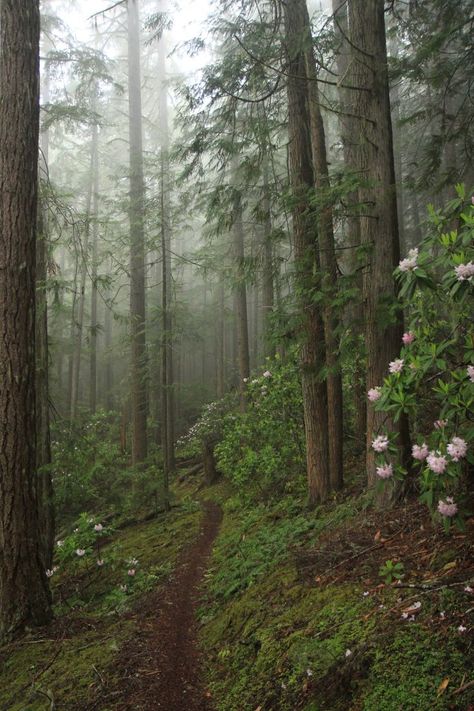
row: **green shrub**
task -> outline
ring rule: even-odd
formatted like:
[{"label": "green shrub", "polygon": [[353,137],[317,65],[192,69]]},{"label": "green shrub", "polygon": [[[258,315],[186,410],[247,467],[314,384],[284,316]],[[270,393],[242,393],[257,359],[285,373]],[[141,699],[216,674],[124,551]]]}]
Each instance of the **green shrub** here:
[{"label": "green shrub", "polygon": [[222,438],[215,450],[219,470],[235,483],[241,495],[248,498],[277,496],[286,488],[291,488],[295,480],[303,477],[305,454],[301,388],[296,357],[283,364],[279,358],[267,362],[266,368],[262,374],[249,380],[247,384],[247,405],[244,413],[229,412],[224,418],[222,428]]}]

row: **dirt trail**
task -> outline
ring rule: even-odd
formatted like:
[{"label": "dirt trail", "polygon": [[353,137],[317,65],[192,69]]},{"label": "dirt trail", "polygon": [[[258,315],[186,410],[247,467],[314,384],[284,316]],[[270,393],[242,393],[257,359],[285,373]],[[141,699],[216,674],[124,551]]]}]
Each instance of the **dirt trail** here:
[{"label": "dirt trail", "polygon": [[107,699],[107,707],[119,711],[209,711],[213,708],[202,684],[199,654],[196,643],[196,609],[198,604],[199,588],[222,517],[221,509],[214,502],[205,502],[203,506],[203,519],[197,540],[182,552],[175,571],[166,585],[150,595],[136,617],[137,631],[122,651],[119,664],[120,682],[120,693],[116,688]]}]

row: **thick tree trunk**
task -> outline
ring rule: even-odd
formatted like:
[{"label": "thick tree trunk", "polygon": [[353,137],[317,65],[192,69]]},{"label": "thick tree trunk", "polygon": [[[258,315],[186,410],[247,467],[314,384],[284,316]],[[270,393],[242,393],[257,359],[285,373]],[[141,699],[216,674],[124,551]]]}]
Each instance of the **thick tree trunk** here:
[{"label": "thick tree trunk", "polygon": [[35,341],[35,284],[39,115],[39,0],[3,0],[0,6],[0,310],[0,644],[28,625],[46,624],[51,618],[50,597],[45,573],[40,531],[36,482],[36,459],[35,378],[36,364]]},{"label": "thick tree trunk", "polygon": [[[359,117],[356,135],[358,164],[363,183],[359,189],[359,200],[363,207],[361,222],[361,238],[367,248],[369,261],[364,274],[364,294],[366,314],[367,388],[381,385],[388,372],[388,365],[399,353],[403,328],[401,311],[394,318],[391,312],[397,299],[393,271],[399,261],[400,256],[392,131],[390,110],[383,0],[350,0],[349,4],[354,84],[363,89],[355,93],[354,113]],[[376,413],[372,406],[368,408],[367,425],[367,473],[369,486],[374,486],[376,478],[375,454],[371,446],[372,439],[384,428],[400,431],[402,450],[405,457],[408,440],[406,421],[398,425],[381,413]]]},{"label": "thick tree trunk", "polygon": [[284,3],[286,39],[288,60],[287,68],[289,79],[287,83],[288,105],[289,158],[290,180],[293,197],[293,237],[295,260],[295,279],[301,314],[301,340],[300,353],[307,461],[308,493],[310,506],[326,499],[330,490],[330,477],[327,408],[327,388],[321,374],[326,362],[324,327],[322,315],[312,296],[316,288],[320,290],[317,226],[316,217],[309,203],[309,196],[314,187],[308,94],[305,56],[301,43],[301,3],[289,0]]},{"label": "thick tree trunk", "polygon": [[131,407],[132,429],[132,461],[134,465],[143,462],[147,456],[147,370],[146,345],[145,264],[144,205],[144,190],[142,132],[142,117],[139,14],[138,0],[128,0],[128,71],[130,164],[130,205],[129,210],[130,232],[130,319],[131,341]]},{"label": "thick tree trunk", "polygon": [[[37,448],[36,453],[39,517],[45,569],[50,569],[52,565],[54,545],[55,519],[53,489],[50,470],[51,458],[49,381],[48,316],[47,292],[48,234],[47,212],[44,204],[40,201],[38,211],[38,223],[36,253],[36,397]],[[49,131],[44,131],[41,142],[43,165],[38,174],[47,176],[49,156]],[[45,103],[49,102],[49,71],[45,70],[44,95]]]},{"label": "thick tree trunk", "polygon": [[330,477],[331,489],[340,490],[343,486],[343,405],[342,378],[339,363],[339,347],[338,330],[339,322],[333,302],[336,298],[338,289],[333,223],[333,214],[331,202],[324,123],[321,111],[316,68],[312,43],[311,29],[306,0],[300,0],[302,26],[300,30],[302,36],[306,37],[305,50],[305,58],[308,89],[312,152],[315,185],[319,202],[318,212],[319,258],[322,277],[324,327],[326,347],[328,426]]},{"label": "thick tree trunk", "polygon": [[[338,44],[336,59],[339,87],[338,91],[341,111],[339,118],[345,168],[352,174],[357,170],[356,141],[355,137],[357,128],[353,104],[354,100],[354,91],[348,87],[356,85],[352,76],[351,47],[349,41],[348,7],[339,0],[331,0],[335,20],[334,29]],[[351,190],[344,198],[347,211],[345,226],[345,245],[352,248],[347,251],[348,269],[353,278],[353,283],[359,290],[360,295],[347,307],[345,316],[355,340],[354,350],[359,352],[362,347],[359,339],[364,333],[364,312],[362,300],[362,273],[357,255],[361,240],[357,190]],[[367,405],[365,382],[365,364],[363,355],[357,354],[354,369],[354,381],[352,391],[354,407],[354,432],[357,441],[365,452]]]}]

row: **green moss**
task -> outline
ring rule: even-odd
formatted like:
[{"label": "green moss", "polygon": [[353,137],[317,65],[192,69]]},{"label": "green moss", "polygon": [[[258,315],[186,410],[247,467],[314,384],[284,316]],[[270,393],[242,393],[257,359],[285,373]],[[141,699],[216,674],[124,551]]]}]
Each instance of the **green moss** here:
[{"label": "green moss", "polygon": [[32,711],[38,711],[52,708],[46,693],[58,708],[71,708],[81,703],[85,705],[92,700],[95,688],[101,685],[101,677],[110,680],[110,663],[131,631],[131,623],[122,622],[81,634],[72,635],[69,639],[57,642],[34,643],[34,640],[12,647],[1,668],[0,677],[0,708],[7,708],[11,711],[25,711],[25,706]]},{"label": "green moss", "polygon": [[[318,533],[336,527],[352,516],[361,502],[348,502],[320,510],[311,526],[311,516],[296,508],[293,498],[270,508],[262,506],[243,513],[236,498],[226,504],[224,524],[216,543],[208,584],[208,603],[201,613],[201,640],[208,659],[208,680],[216,708],[221,711],[252,711],[259,706],[266,710],[293,711],[440,711],[451,709],[465,709],[474,696],[474,689],[455,697],[449,691],[461,685],[463,674],[468,681],[470,663],[462,648],[468,642],[453,629],[451,640],[429,635],[427,629],[438,608],[455,611],[459,603],[459,594],[451,590],[423,603],[423,613],[415,623],[402,622],[387,614],[400,593],[393,587],[382,588],[376,595],[363,596],[363,589],[356,583],[341,583],[319,588],[301,583],[287,547],[317,544]],[[450,677],[449,689],[438,696],[437,691],[442,680]],[[378,606],[382,601],[385,605],[379,613]]]},{"label": "green moss", "polygon": [[[132,604],[137,604],[141,594],[160,583],[174,567],[181,548],[195,538],[198,530],[201,516],[199,511],[188,511],[178,509],[167,515],[162,515],[149,522],[127,528],[117,533],[114,539],[102,552],[106,560],[112,557],[113,548],[115,562],[98,570],[91,561],[90,569],[81,577],[68,580],[67,571],[61,573],[60,581],[61,590],[70,590],[66,603],[56,605],[56,617],[60,618],[61,628],[66,630],[64,637],[54,641],[43,641],[39,638],[26,639],[0,650],[0,708],[10,711],[50,711],[52,698],[56,708],[87,708],[104,679],[109,683],[114,673],[114,661],[126,639],[133,633],[134,625],[118,614]],[[138,558],[142,575],[132,597],[119,592],[118,587],[126,575],[125,561],[132,557]],[[57,581],[54,586],[57,596],[60,590]]]},{"label": "green moss", "polygon": [[[454,629],[451,638],[444,638],[438,635],[434,636],[419,625],[412,624],[398,629],[393,638],[386,646],[379,645],[376,651],[375,660],[367,680],[367,687],[360,708],[364,711],[438,711],[446,709],[467,709],[474,698],[474,693],[468,691],[460,697],[453,697],[448,691],[461,685],[463,678],[468,678],[472,670],[471,663],[461,647],[466,643],[457,637]],[[447,692],[438,696],[438,688],[445,677],[450,680]]]},{"label": "green moss", "polygon": [[242,509],[242,503],[237,497],[231,498],[226,502],[224,519],[214,552],[208,587],[211,599],[217,600],[221,598],[228,599],[258,582],[276,566],[288,559],[290,547],[298,547],[304,545],[313,545],[321,532],[333,528],[352,516],[361,502],[353,499],[312,512],[307,511],[300,499],[289,496],[271,505],[257,505],[252,508]]},{"label": "green moss", "polygon": [[319,589],[305,586],[297,581],[294,567],[289,563],[278,567],[258,583],[214,610],[213,616],[203,619],[202,636],[203,648],[211,650],[209,676],[211,687],[219,709],[231,711],[250,711],[260,704],[265,708],[293,709],[308,682],[324,679],[331,671],[335,662],[345,664],[345,649],[358,647],[373,636],[375,621],[363,619],[371,604],[361,594],[361,590],[356,586],[340,586]]},{"label": "green moss", "polygon": [[194,538],[198,530],[201,517],[200,510],[190,512],[175,512],[171,515],[162,514],[152,521],[134,526],[119,533],[116,540],[123,558],[137,557],[142,566],[154,565],[158,559],[161,563],[170,562],[175,562],[177,556],[183,545]]}]

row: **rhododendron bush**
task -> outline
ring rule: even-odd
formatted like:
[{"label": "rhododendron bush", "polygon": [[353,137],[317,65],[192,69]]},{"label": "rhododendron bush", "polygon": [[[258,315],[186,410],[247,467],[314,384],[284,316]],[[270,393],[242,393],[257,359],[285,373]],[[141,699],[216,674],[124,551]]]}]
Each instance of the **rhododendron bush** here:
[{"label": "rhododendron bush", "polygon": [[224,475],[233,480],[242,494],[269,497],[279,495],[283,489],[292,487],[304,471],[305,453],[301,387],[295,353],[288,355],[288,362],[282,362],[278,356],[246,381],[246,411],[242,413],[230,413],[223,421],[222,438],[215,450],[218,466]]},{"label": "rhododendron bush", "polygon": [[[474,205],[471,199],[466,201],[463,186],[457,186],[457,199],[449,203],[444,212],[430,207],[427,235],[418,248],[410,250],[396,270],[400,298],[404,307],[407,327],[402,339],[400,356],[387,365],[387,376],[383,383],[368,391],[369,407],[388,413],[397,421],[404,412],[409,416],[412,432],[412,472],[416,475],[423,501],[442,519],[447,529],[453,521],[462,526],[463,514],[467,513],[465,495],[466,485],[472,477],[474,460]],[[377,455],[377,473],[386,486],[395,480],[404,480],[409,473],[397,460],[396,434],[389,431],[381,431],[371,444]]]},{"label": "rhododendron bush", "polygon": [[229,396],[206,406],[200,419],[181,440],[180,444],[189,446],[193,442],[212,438],[216,441],[215,454],[219,471],[235,483],[241,493],[249,497],[276,495],[285,487],[291,487],[296,472],[302,482],[305,461],[303,419],[301,388],[295,353],[289,353],[287,362],[282,362],[280,358],[268,359],[265,366],[245,379],[246,405],[245,412],[238,412],[236,397]]}]

